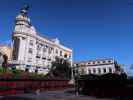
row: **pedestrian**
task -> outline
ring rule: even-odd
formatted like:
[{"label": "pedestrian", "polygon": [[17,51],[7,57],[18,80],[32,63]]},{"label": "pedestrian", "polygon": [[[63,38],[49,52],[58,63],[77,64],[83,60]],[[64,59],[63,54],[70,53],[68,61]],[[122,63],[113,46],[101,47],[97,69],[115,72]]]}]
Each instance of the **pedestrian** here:
[{"label": "pedestrian", "polygon": [[40,89],[37,89],[36,91],[36,95],[40,95]]}]

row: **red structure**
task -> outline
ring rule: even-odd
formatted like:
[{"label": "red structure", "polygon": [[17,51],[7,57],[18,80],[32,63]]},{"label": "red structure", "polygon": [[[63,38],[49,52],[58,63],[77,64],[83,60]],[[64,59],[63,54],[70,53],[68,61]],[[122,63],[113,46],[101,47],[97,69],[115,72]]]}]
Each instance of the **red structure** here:
[{"label": "red structure", "polygon": [[29,79],[21,80],[23,79],[19,80],[13,80],[9,79],[11,80],[7,79],[9,80],[1,80],[0,83],[0,95],[13,94],[23,93],[28,92],[34,92],[39,89],[41,91],[45,91],[58,90],[67,88],[71,85],[68,84],[69,80],[39,80],[35,79],[33,80]]}]

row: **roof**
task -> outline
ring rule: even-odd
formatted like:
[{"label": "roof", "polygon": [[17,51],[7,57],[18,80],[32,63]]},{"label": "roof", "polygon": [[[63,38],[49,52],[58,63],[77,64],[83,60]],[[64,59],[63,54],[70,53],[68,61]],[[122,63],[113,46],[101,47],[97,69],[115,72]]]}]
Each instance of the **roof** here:
[{"label": "roof", "polygon": [[94,61],[98,61],[109,60],[115,60],[112,58],[99,58],[97,59],[90,60],[82,61],[78,61],[74,62],[74,64],[81,63],[85,63]]},{"label": "roof", "polygon": [[[57,38],[51,38],[43,34],[37,33],[38,36],[42,37],[42,38],[44,38],[49,41],[55,44],[54,39],[57,39]],[[59,42],[59,47],[65,50],[64,50],[73,51],[69,48],[65,46],[62,43]],[[59,40],[58,40],[59,41]]]},{"label": "roof", "polygon": [[53,39],[43,34],[37,32],[37,36],[38,34],[39,36],[44,38],[52,42],[54,42],[51,40]]}]

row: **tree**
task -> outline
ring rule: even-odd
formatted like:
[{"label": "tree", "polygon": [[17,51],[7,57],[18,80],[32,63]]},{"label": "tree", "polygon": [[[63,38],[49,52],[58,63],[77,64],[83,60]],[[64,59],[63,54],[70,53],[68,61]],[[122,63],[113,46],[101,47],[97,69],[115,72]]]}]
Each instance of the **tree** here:
[{"label": "tree", "polygon": [[63,59],[59,58],[55,58],[57,59],[53,62],[52,61],[52,65],[49,75],[53,77],[57,77],[70,79],[71,77],[71,68],[69,63],[68,60]]},{"label": "tree", "polygon": [[8,59],[7,55],[3,55],[3,60],[4,58],[3,64],[2,62],[3,71],[6,72],[8,65]]}]

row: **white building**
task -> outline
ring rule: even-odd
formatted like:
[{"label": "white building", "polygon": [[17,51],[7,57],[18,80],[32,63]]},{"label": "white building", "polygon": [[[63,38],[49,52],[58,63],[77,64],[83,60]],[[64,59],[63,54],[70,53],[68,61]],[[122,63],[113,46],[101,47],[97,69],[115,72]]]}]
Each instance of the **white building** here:
[{"label": "white building", "polygon": [[15,28],[13,32],[12,39],[13,37],[13,57],[12,55],[13,62],[11,63],[15,64],[18,69],[20,69],[24,70],[27,68],[31,71],[35,71],[35,69],[42,70],[40,71],[44,70],[44,74],[51,66],[51,62],[53,62],[54,61],[56,57],[68,59],[72,65],[72,50],[60,44],[60,42],[57,38],[55,39],[48,39],[50,38],[40,36],[36,30],[35,30],[34,26],[32,26],[30,19],[27,14],[28,8],[29,7],[24,7],[20,12],[16,18],[15,24]]},{"label": "white building", "polygon": [[78,68],[79,73],[83,75],[84,74],[98,74],[98,75],[102,74],[111,73],[115,73],[118,66],[117,62],[113,59],[109,58],[110,59],[98,59],[96,60],[82,61],[74,63],[74,66],[77,66]]}]

